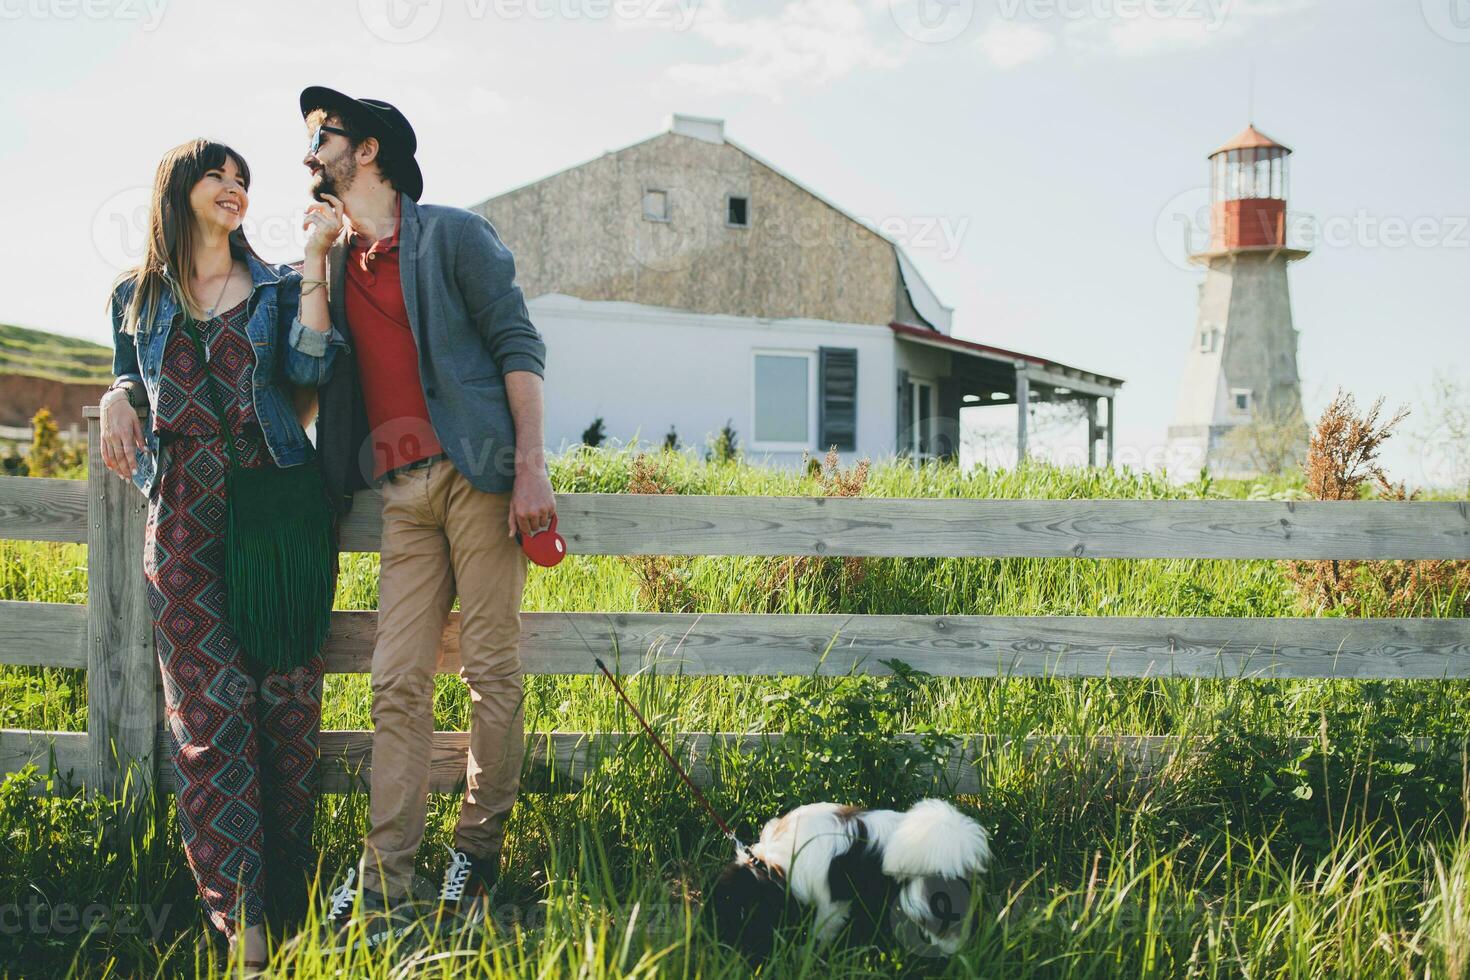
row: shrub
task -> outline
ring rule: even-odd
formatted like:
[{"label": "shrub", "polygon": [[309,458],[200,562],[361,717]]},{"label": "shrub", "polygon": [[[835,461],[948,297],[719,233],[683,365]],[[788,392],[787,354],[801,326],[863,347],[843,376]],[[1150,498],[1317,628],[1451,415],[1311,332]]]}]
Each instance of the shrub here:
[{"label": "shrub", "polygon": [[[864,582],[867,574],[866,559],[859,556],[831,557],[799,555],[774,560],[767,564],[757,594],[764,602],[763,611],[772,612],[781,609],[792,591],[799,587],[815,598],[815,608],[838,608],[843,596]],[[866,457],[846,471],[841,467],[838,453],[834,445],[821,463],[803,453],[803,470],[817,480],[819,495],[829,497],[860,497],[866,485],[871,463]]]},{"label": "shrub", "polygon": [[[1470,615],[1470,560],[1335,560],[1285,561],[1286,572],[1303,604],[1318,611],[1339,611],[1348,615],[1421,616],[1446,597],[1462,611],[1450,615]],[[1394,484],[1377,461],[1380,448],[1408,413],[1404,408],[1386,422],[1380,422],[1381,398],[1360,416],[1353,396],[1339,391],[1319,420],[1310,441],[1306,463],[1306,491],[1317,500],[1351,501],[1362,499],[1371,481],[1379,499],[1404,501],[1417,498],[1402,483]]]},{"label": "shrub", "polygon": [[604,418],[600,416],[595,418],[591,425],[583,432],[581,440],[584,445],[594,448],[599,447],[606,437]]},{"label": "shrub", "polygon": [[737,434],[733,427],[732,420],[727,420],[726,424],[716,436],[710,440],[705,457],[706,461],[721,463],[728,463],[738,460],[741,454],[739,447]]},{"label": "shrub", "polygon": [[[640,605],[646,611],[669,612],[692,612],[697,606],[697,597],[691,585],[691,562],[688,558],[657,555],[633,555],[624,559],[637,575]],[[637,494],[677,494],[677,490],[672,483],[663,460],[656,461],[641,452],[634,459],[627,492]]]}]

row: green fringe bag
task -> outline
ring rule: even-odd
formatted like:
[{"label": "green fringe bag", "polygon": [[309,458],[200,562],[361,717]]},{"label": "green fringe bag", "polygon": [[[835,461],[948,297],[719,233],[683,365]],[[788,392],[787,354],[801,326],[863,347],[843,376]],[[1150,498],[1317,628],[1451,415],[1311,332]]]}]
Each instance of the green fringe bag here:
[{"label": "green fringe bag", "polygon": [[227,617],[249,659],[263,669],[288,670],[301,665],[320,652],[328,630],[335,586],[336,552],[333,536],[333,517],[317,460],[289,467],[246,468],[239,466],[228,423],[208,367],[209,363],[194,320],[185,313],[185,327],[206,370],[206,382],[230,462],[225,481],[227,513],[225,541]]}]

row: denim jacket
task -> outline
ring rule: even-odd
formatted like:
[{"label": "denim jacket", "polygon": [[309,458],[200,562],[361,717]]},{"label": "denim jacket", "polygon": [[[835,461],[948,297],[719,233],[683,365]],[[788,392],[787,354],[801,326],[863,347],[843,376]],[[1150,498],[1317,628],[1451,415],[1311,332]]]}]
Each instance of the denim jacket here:
[{"label": "denim jacket", "polygon": [[[336,353],[347,346],[343,336],[334,328],[326,334],[305,326],[299,317],[302,276],[287,265],[269,266],[248,253],[245,257],[252,279],[246,331],[254,350],[253,395],[257,419],[274,462],[284,468],[311,460],[314,452],[282,380],[304,387],[316,387],[329,379]],[[165,350],[173,330],[183,328],[182,308],[171,291],[164,291],[151,318],[141,320],[134,335],[123,332],[125,314],[135,286],[128,280],[115,287],[111,299],[114,352],[113,372],[118,381],[129,380],[142,385],[148,395],[149,415],[144,421],[145,448],[138,451],[132,481],[146,496],[153,497],[167,462],[160,458],[159,438],[152,426],[152,409],[157,403]]]}]

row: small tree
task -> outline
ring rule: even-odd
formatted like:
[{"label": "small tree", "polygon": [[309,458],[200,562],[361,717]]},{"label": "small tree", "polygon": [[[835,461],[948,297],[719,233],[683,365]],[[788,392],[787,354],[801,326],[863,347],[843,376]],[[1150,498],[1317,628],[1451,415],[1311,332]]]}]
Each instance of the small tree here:
[{"label": "small tree", "polygon": [[[802,555],[770,560],[759,582],[757,594],[766,612],[777,612],[798,588],[803,589],[808,600],[823,608],[838,608],[844,595],[864,583],[868,570],[865,558],[858,556],[838,557]],[[822,461],[803,451],[803,469],[808,477],[815,480],[820,495],[826,497],[858,497],[863,495],[871,467],[870,459],[864,457],[849,469],[842,469],[838,452],[834,444]]]},{"label": "small tree", "polygon": [[663,445],[664,450],[669,451],[677,451],[678,447],[678,438],[676,430],[672,423],[670,429],[664,436]]},{"label": "small tree", "polygon": [[1222,442],[1222,453],[1242,467],[1266,476],[1278,476],[1303,463],[1303,451],[1307,446],[1310,427],[1298,404],[1287,407],[1264,407],[1249,423],[1236,427],[1226,434]]},{"label": "small tree", "polygon": [[13,476],[26,476],[30,472],[25,458],[19,451],[19,446],[13,443],[8,443],[0,448],[0,475]]},{"label": "small tree", "polygon": [[1470,496],[1470,386],[1449,372],[1435,371],[1424,428],[1413,433],[1418,446],[1425,476],[1431,481],[1451,486]]},{"label": "small tree", "polygon": [[43,407],[32,418],[32,440],[28,462],[29,475],[45,477],[58,475],[67,462],[66,453],[61,441],[59,429],[49,409]]},{"label": "small tree", "polygon": [[598,416],[582,434],[581,440],[584,445],[594,448],[599,447],[606,437],[603,417]]},{"label": "small tree", "polygon": [[705,458],[707,462],[727,463],[737,460],[740,455],[737,433],[733,428],[733,420],[727,420],[727,424],[722,429],[709,443]]},{"label": "small tree", "polygon": [[[635,572],[639,585],[640,608],[645,611],[666,612],[692,612],[698,605],[698,596],[692,584],[693,561],[688,557],[655,555],[623,556],[622,561]],[[635,494],[675,494],[680,493],[668,468],[674,460],[668,457],[658,458],[639,452],[634,458],[627,492]]]},{"label": "small tree", "polygon": [[[1470,613],[1470,561],[1432,560],[1333,560],[1286,561],[1286,572],[1304,603],[1317,610],[1341,610],[1351,615],[1424,616],[1438,598],[1452,597],[1458,609],[1451,615]],[[1409,493],[1403,483],[1394,484],[1377,461],[1381,446],[1409,412],[1403,408],[1389,421],[1380,423],[1381,398],[1361,416],[1352,396],[1339,391],[1320,419],[1310,441],[1306,465],[1306,490],[1315,500],[1352,501],[1361,499],[1371,480],[1380,499],[1413,500],[1418,493]]]}]

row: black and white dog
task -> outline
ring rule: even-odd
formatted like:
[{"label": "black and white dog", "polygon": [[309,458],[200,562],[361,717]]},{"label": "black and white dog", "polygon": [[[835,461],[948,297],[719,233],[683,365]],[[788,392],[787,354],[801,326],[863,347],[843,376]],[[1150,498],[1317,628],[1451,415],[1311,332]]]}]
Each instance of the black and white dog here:
[{"label": "black and white dog", "polygon": [[830,803],[806,804],[766,823],[758,841],[726,867],[709,898],[717,937],[757,961],[769,957],[776,932],[786,920],[789,899],[814,910],[817,941],[826,943],[850,927],[853,939],[868,942],[886,928],[902,928],[939,953],[954,954],[969,935],[968,901],[970,880],[986,869],[991,857],[986,829],[942,800],[926,799],[905,812],[862,809]]}]

